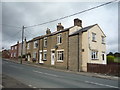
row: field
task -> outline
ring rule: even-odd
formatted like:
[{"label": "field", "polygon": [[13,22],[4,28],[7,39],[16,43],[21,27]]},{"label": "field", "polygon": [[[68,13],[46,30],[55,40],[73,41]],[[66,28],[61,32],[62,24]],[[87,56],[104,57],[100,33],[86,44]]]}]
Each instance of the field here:
[{"label": "field", "polygon": [[116,62],[120,63],[120,57],[115,57],[114,62]]}]

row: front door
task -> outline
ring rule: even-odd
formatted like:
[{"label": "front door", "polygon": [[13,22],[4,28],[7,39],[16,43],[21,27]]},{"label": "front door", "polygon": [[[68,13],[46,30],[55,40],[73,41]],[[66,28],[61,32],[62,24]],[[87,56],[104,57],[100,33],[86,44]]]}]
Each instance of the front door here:
[{"label": "front door", "polygon": [[42,52],[39,52],[39,63],[44,63],[42,60]]},{"label": "front door", "polygon": [[55,63],[55,51],[51,51],[51,65],[54,65]]},{"label": "front door", "polygon": [[28,55],[28,61],[30,61],[30,55]]}]

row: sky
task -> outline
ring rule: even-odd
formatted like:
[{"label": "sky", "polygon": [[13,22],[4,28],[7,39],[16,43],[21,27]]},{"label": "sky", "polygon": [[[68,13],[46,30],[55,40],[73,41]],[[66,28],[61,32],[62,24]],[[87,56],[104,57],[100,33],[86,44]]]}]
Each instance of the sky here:
[{"label": "sky", "polygon": [[[29,26],[38,24],[42,23],[59,18],[65,16],[73,14],[90,8],[104,3],[106,2],[2,2],[2,46],[7,49],[9,49],[11,45],[13,45],[17,43],[17,41],[21,41],[21,30],[23,25],[25,26]],[[39,26],[28,28],[25,29],[25,36],[27,40],[29,40],[35,37],[46,34],[45,33],[47,28],[50,28],[51,32],[57,31],[56,30],[56,26],[59,22],[60,23],[66,28],[73,26],[73,20],[76,18],[78,18],[82,20],[82,26],[84,27],[95,24],[97,23],[106,35],[106,43],[107,53],[110,52],[117,52],[118,50],[118,3],[116,2],[105,6],[83,13],[70,17],[65,19],[50,23]]]}]

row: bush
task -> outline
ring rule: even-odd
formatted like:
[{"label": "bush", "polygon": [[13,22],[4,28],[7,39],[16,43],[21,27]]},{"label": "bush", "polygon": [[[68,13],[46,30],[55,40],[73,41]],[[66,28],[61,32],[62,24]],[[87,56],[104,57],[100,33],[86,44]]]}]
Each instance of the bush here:
[{"label": "bush", "polygon": [[107,62],[109,63],[113,63],[115,58],[115,57],[110,55],[108,56],[107,57]]},{"label": "bush", "polygon": [[18,58],[21,58],[21,56],[18,56]]}]

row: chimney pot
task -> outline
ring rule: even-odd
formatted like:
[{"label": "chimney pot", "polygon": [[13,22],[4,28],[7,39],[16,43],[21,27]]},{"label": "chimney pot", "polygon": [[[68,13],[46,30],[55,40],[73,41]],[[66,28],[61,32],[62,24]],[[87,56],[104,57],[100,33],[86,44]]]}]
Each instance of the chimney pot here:
[{"label": "chimney pot", "polygon": [[74,26],[78,26],[82,27],[82,20],[81,20],[77,18],[75,19],[74,20]]},{"label": "chimney pot", "polygon": [[57,27],[57,31],[63,30],[64,28],[61,23],[58,23]]},{"label": "chimney pot", "polygon": [[46,34],[50,34],[51,32],[49,28],[48,29],[47,27]]}]

